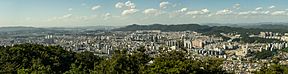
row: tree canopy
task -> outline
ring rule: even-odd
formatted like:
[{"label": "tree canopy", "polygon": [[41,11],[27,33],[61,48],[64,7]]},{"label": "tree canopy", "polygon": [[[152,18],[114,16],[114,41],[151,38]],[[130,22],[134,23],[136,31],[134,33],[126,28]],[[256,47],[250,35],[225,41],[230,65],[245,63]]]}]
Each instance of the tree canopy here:
[{"label": "tree canopy", "polygon": [[56,74],[63,73],[70,70],[71,69],[75,69],[75,67],[84,72],[90,72],[88,71],[94,69],[94,64],[98,64],[102,59],[99,57],[90,52],[77,53],[71,52],[64,50],[59,46],[47,46],[32,44],[19,44],[21,45],[17,45],[5,47],[0,47],[0,73],[25,73],[29,74],[32,73],[36,74],[43,73]]},{"label": "tree canopy", "polygon": [[[195,60],[189,59],[186,51],[179,50],[167,51],[163,52],[159,54],[154,57],[150,57],[149,54],[145,54],[145,49],[141,48],[131,53],[124,50],[118,50],[110,57],[100,57],[91,52],[85,52],[77,53],[65,50],[59,46],[46,46],[34,44],[19,44],[21,45],[7,46],[6,47],[2,46],[0,48],[0,73],[8,73],[31,74],[90,74],[149,74],[208,74],[222,74],[227,72],[223,70],[221,64],[223,63],[223,59],[215,58],[206,58]],[[281,71],[286,72],[286,66],[280,66]],[[277,70],[278,72],[278,66],[276,66]]]}]

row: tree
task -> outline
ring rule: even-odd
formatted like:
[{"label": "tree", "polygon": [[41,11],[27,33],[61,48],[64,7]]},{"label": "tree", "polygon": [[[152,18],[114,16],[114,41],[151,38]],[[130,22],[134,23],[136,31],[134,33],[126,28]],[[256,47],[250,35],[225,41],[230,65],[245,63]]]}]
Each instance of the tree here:
[{"label": "tree", "polygon": [[225,73],[225,72],[220,65],[222,64],[222,60],[213,58],[206,58],[203,60],[193,60],[186,58],[185,53],[182,51],[169,51],[171,52],[164,53],[155,58],[153,64],[149,65],[149,67],[148,71],[145,72],[155,74],[159,73],[162,74],[183,74],[194,73],[198,73],[202,74],[202,73],[206,74],[214,73],[218,73],[222,74]]},{"label": "tree", "polygon": [[146,51],[142,48],[141,48],[137,50],[139,51],[134,52],[130,54],[128,52],[124,51],[119,51],[112,56],[111,58],[101,62],[101,64],[95,67],[95,71],[93,71],[93,73],[108,74],[128,74],[137,74],[142,73],[145,68],[145,64],[147,64],[150,60],[150,58],[144,52]]},{"label": "tree", "polygon": [[102,59],[99,57],[90,52],[78,53],[67,51],[62,48],[59,46],[46,46],[34,44],[21,44],[12,46],[4,47],[0,47],[0,73],[20,73],[37,74],[42,73],[55,74],[59,74],[63,73],[67,71],[71,71],[79,69],[80,71],[84,71],[85,73],[89,73],[89,70],[93,70],[95,64],[99,64],[99,63]]},{"label": "tree", "polygon": [[84,52],[80,53],[70,52],[65,50],[59,46],[47,46],[32,44],[22,44],[9,47],[0,47],[0,73],[8,73],[31,74],[63,74],[61,73],[70,74],[90,74],[88,73],[97,74],[146,74],[151,73],[153,74],[158,73],[162,74],[163,73],[179,73],[183,74],[192,73],[225,73],[220,65],[222,64],[222,60],[214,58],[206,58],[202,60],[192,60],[187,58],[187,52],[182,50],[176,51],[164,51],[156,57],[151,57],[147,54],[145,54],[146,50],[143,47],[133,52],[128,52],[124,50],[120,51],[116,51],[111,57],[105,58],[97,56],[90,52]]},{"label": "tree", "polygon": [[85,74],[85,71],[83,71],[82,66],[83,65],[78,66],[78,67],[74,64],[72,64],[70,70],[65,72],[64,74]]},{"label": "tree", "polygon": [[254,73],[258,74],[288,74],[288,67],[284,65],[276,64],[272,64],[272,65],[268,67],[269,66],[265,66],[263,67],[258,71]]}]

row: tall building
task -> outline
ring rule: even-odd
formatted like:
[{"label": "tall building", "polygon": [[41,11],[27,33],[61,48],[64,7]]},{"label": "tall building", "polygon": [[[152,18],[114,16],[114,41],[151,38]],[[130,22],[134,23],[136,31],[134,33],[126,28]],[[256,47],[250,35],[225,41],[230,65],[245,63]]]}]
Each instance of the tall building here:
[{"label": "tall building", "polygon": [[44,42],[48,44],[54,44],[55,43],[53,37],[53,35],[49,35],[45,36]]},{"label": "tall building", "polygon": [[192,42],[189,40],[185,40],[184,43],[184,47],[190,49],[192,49]]},{"label": "tall building", "polygon": [[192,41],[192,46],[195,48],[203,48],[204,46],[204,44],[202,40],[198,39]]}]

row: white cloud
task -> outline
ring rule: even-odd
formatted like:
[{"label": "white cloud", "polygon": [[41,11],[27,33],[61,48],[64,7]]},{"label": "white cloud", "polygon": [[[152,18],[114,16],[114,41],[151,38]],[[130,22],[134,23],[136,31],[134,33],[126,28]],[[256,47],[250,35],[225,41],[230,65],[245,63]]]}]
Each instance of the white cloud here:
[{"label": "white cloud", "polygon": [[128,10],[124,10],[122,13],[122,15],[128,15],[133,14],[139,11],[138,9],[126,9]]},{"label": "white cloud", "polygon": [[271,12],[269,11],[246,11],[242,12],[239,12],[238,15],[267,15]]},{"label": "white cloud", "polygon": [[162,2],[159,4],[160,8],[164,9],[168,7],[170,4],[169,2]]},{"label": "white cloud", "polygon": [[185,12],[189,9],[187,8],[182,8],[182,9],[175,11],[178,12]]},{"label": "white cloud", "polygon": [[200,10],[205,13],[209,13],[209,10],[205,8],[205,9]]},{"label": "white cloud", "polygon": [[259,14],[259,12],[257,11],[250,11],[251,14]]},{"label": "white cloud", "polygon": [[269,14],[271,12],[269,11],[263,11],[260,13],[265,14]]},{"label": "white cloud", "polygon": [[148,15],[157,15],[161,14],[161,11],[153,8],[148,8],[150,9],[146,9],[142,12],[145,14]]},{"label": "white cloud", "polygon": [[208,14],[210,11],[209,10],[205,8],[206,9],[202,9],[198,11],[190,11],[185,14],[192,15],[199,15]]},{"label": "white cloud", "polygon": [[257,14],[259,12],[255,11],[245,11],[243,12],[239,12],[238,15],[248,15]]},{"label": "white cloud", "polygon": [[130,1],[128,1],[124,3],[123,2],[119,2],[115,4],[115,8],[126,9],[135,9],[136,7],[136,5]]},{"label": "white cloud", "polygon": [[206,16],[210,16],[208,17],[215,15],[213,14],[209,14]]},{"label": "white cloud", "polygon": [[103,16],[107,17],[111,16],[111,13],[107,13]]},{"label": "white cloud", "polygon": [[72,17],[73,14],[66,14],[62,16],[52,17],[54,18],[49,18],[48,21],[59,20],[67,19],[68,18]]},{"label": "white cloud", "polygon": [[121,14],[124,15],[128,15],[133,14],[139,11],[140,10],[136,9],[136,7],[135,3],[131,2],[132,1],[128,1],[124,3],[123,2],[119,2],[115,4],[115,7],[120,9],[124,9]]},{"label": "white cloud", "polygon": [[[252,11],[245,11],[243,12],[239,12],[238,15],[250,15]],[[254,13],[255,13],[255,12],[254,11]],[[257,13],[258,13],[258,12],[257,11]]]},{"label": "white cloud", "polygon": [[263,7],[259,7],[255,8],[256,11],[261,10],[263,10]]},{"label": "white cloud", "polygon": [[169,18],[174,18],[172,17],[178,16],[184,14],[188,11],[188,8],[181,8],[181,9],[174,11],[176,12],[172,12],[169,14]]},{"label": "white cloud", "polygon": [[136,8],[136,5],[130,1],[126,1],[128,2],[125,2],[125,5],[129,8],[127,9],[132,9]]},{"label": "white cloud", "polygon": [[240,9],[240,4],[236,3],[238,4],[234,4],[233,8],[236,9]]},{"label": "white cloud", "polygon": [[72,14],[67,14],[63,16],[61,17],[63,18],[68,18],[72,16]]},{"label": "white cloud", "polygon": [[275,11],[270,14],[272,15],[285,15],[286,13],[286,11]]},{"label": "white cloud", "polygon": [[183,8],[179,11],[184,12],[185,12],[189,9],[187,8]]},{"label": "white cloud", "polygon": [[267,8],[271,9],[275,8],[275,6],[273,5]]},{"label": "white cloud", "polygon": [[111,16],[111,13],[105,13],[104,18],[104,20],[108,20]]},{"label": "white cloud", "polygon": [[94,6],[90,9],[94,11],[100,8],[101,6],[102,5],[98,5]]},{"label": "white cloud", "polygon": [[198,15],[203,13],[200,11],[190,11],[185,14],[192,15]]},{"label": "white cloud", "polygon": [[120,2],[119,2],[115,4],[115,7],[118,8],[122,8],[126,5],[124,3]]},{"label": "white cloud", "polygon": [[233,11],[229,9],[226,9],[218,11],[217,10],[216,15],[222,15],[231,14]]}]

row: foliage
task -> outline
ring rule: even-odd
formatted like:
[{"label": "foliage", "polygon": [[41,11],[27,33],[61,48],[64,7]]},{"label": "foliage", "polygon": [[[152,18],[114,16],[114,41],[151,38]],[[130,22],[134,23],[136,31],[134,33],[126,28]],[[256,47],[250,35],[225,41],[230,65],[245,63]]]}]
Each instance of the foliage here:
[{"label": "foliage", "polygon": [[95,71],[93,71],[93,73],[108,74],[137,74],[141,73],[144,69],[146,64],[152,59],[150,58],[149,58],[147,54],[144,54],[144,51],[140,50],[137,51],[131,54],[126,54],[129,52],[123,51],[117,51],[111,58],[101,62],[101,64],[97,66],[95,66]]},{"label": "foliage", "polygon": [[278,52],[274,51],[263,50],[262,52],[259,52],[255,54],[255,58],[260,59],[265,59],[269,57],[271,57]]},{"label": "foliage", "polygon": [[220,65],[222,64],[222,60],[220,59],[210,58],[206,58],[202,60],[193,60],[186,58],[185,53],[184,53],[180,51],[172,51],[165,53],[155,58],[153,64],[147,66],[149,67],[147,71],[145,71],[145,73],[150,74],[159,74],[157,73],[164,74],[186,74],[190,73],[203,74],[212,74],[210,73],[222,74],[226,72],[224,71],[223,71],[221,66]]},{"label": "foliage", "polygon": [[219,74],[226,73],[221,66],[223,60],[215,58],[206,58],[202,60],[196,60],[188,59],[185,51],[174,51],[164,52],[156,57],[150,57],[144,52],[146,52],[144,48],[141,48],[131,53],[124,50],[120,51],[115,51],[114,55],[109,58],[105,58],[99,57],[90,52],[77,53],[63,50],[60,46],[47,46],[32,44],[22,44],[18,45],[4,47],[0,47],[0,73],[8,73],[31,74],[63,74],[61,73],[68,74],[90,74],[88,73],[95,74],[151,74],[149,73],[155,74],[176,73],[180,74],[195,73],[217,73]]},{"label": "foliage", "polygon": [[244,43],[281,43],[284,42],[277,39],[269,39],[257,37],[243,37],[239,40],[242,41]]},{"label": "foliage", "polygon": [[285,65],[276,64],[272,64],[272,65],[268,67],[266,66],[262,67],[261,70],[260,70],[254,73],[257,74],[288,74],[288,67]]},{"label": "foliage", "polygon": [[283,48],[285,49],[281,49],[281,51],[286,52],[288,52],[288,48]]},{"label": "foliage", "polygon": [[73,64],[79,66],[81,65],[84,66],[79,69],[81,70],[88,70],[93,69],[93,65],[98,63],[96,62],[102,60],[97,56],[92,55],[94,54],[88,53],[76,53],[63,50],[60,46],[47,46],[32,44],[21,44],[19,45],[15,45],[11,47],[0,47],[0,73],[28,73],[28,74],[32,73],[36,74],[43,73],[55,74],[56,73],[63,73],[66,71],[70,70],[71,65]]}]

